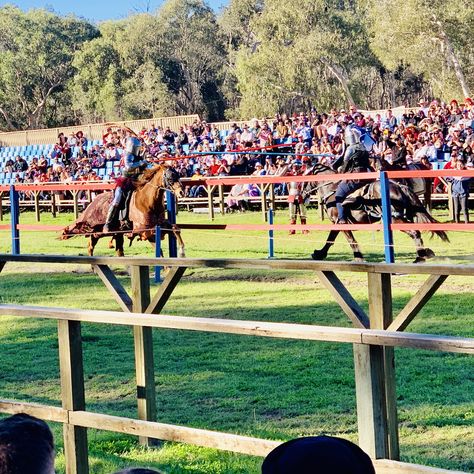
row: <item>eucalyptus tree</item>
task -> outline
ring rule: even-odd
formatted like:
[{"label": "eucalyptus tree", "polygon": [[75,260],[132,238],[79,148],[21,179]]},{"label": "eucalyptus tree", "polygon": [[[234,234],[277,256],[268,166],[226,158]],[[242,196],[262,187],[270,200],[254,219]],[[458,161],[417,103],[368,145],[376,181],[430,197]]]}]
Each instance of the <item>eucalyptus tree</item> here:
[{"label": "eucalyptus tree", "polygon": [[[87,21],[73,17],[62,17],[45,10],[31,10],[26,13],[14,6],[5,6],[0,8],[0,127],[12,130],[16,129],[35,128],[58,125],[54,117],[47,113],[56,96],[63,95],[65,106],[70,107],[70,101],[66,91],[68,82],[74,72],[72,65],[73,57],[82,44],[98,35],[96,28]],[[61,110],[62,120],[71,120],[71,115],[65,110]],[[57,102],[55,107],[61,107]],[[47,122],[44,117],[50,117]]]},{"label": "eucalyptus tree", "polygon": [[394,70],[402,64],[409,67],[415,73],[422,74],[430,83],[435,94],[447,99],[461,96],[468,97],[474,85],[474,56],[471,44],[474,33],[474,9],[470,0],[370,0],[366,2],[367,24],[370,32],[372,48],[379,58],[388,69]]}]

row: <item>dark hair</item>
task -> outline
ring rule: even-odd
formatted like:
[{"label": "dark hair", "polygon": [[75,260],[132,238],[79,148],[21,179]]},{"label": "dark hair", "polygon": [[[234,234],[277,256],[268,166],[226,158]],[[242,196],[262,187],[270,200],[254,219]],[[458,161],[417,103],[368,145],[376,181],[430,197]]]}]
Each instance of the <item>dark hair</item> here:
[{"label": "dark hair", "polygon": [[17,414],[0,421],[0,474],[49,474],[53,472],[54,452],[54,442],[52,433],[47,424],[43,421],[26,414]]},{"label": "dark hair", "polygon": [[158,471],[146,468],[129,468],[122,470],[115,473],[113,474],[160,474],[160,471]]},{"label": "dark hair", "polygon": [[352,442],[341,438],[324,436],[305,437],[292,440],[282,444],[273,450],[265,459],[262,466],[262,474],[324,474],[328,473],[375,474],[372,462],[368,455]]}]

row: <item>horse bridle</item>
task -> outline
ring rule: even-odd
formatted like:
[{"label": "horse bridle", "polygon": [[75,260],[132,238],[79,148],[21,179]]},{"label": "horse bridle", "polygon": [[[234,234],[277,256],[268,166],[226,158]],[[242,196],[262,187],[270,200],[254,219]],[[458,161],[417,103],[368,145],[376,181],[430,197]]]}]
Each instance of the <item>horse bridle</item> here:
[{"label": "horse bridle", "polygon": [[171,191],[173,191],[173,184],[177,182],[179,182],[179,175],[174,169],[170,168],[168,168],[163,174],[163,185],[161,186],[150,183],[149,184],[158,190]]}]

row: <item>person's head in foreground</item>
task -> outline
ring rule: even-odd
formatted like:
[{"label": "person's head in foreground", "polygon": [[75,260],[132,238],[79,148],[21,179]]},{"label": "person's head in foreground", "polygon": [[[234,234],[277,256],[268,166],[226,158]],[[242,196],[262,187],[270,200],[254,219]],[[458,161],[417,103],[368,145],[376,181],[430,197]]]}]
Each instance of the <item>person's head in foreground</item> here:
[{"label": "person's head in foreground", "polygon": [[25,414],[17,414],[0,421],[0,474],[54,474],[54,442],[52,433],[47,424],[43,421]]},{"label": "person's head in foreground", "polygon": [[273,450],[265,459],[262,466],[262,474],[376,474],[372,462],[368,455],[356,445],[346,439],[324,436],[308,437],[294,439],[282,444]]},{"label": "person's head in foreground", "polygon": [[129,468],[122,470],[115,473],[113,474],[161,474],[160,471],[150,469],[146,468]]}]

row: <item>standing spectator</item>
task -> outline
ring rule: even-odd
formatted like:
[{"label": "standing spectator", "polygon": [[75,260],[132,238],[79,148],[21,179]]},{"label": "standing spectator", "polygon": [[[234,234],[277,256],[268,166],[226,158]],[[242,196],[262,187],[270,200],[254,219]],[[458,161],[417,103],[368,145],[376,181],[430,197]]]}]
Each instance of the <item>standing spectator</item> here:
[{"label": "standing spectator", "polygon": [[[450,181],[452,185],[451,190],[453,203],[454,219],[456,223],[460,223],[460,217],[462,211],[465,224],[469,223],[469,212],[468,205],[469,191],[470,177],[449,177],[446,181]],[[456,170],[462,170],[466,169],[464,162],[460,159],[458,159],[454,166]]]}]

